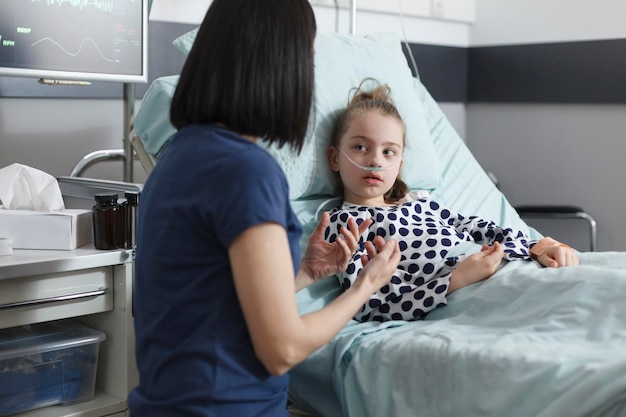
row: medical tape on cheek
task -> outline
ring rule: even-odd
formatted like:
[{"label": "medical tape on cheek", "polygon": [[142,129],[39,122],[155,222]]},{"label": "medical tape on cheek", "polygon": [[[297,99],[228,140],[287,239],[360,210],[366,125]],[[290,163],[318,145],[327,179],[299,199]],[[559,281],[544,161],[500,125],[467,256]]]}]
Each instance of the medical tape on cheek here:
[{"label": "medical tape on cheek", "polygon": [[373,172],[380,171],[388,170],[393,168],[397,166],[401,161],[401,159],[398,161],[388,166],[384,167],[368,167],[360,165],[354,161],[340,148],[338,148],[341,153],[354,165],[359,168],[364,170]]}]

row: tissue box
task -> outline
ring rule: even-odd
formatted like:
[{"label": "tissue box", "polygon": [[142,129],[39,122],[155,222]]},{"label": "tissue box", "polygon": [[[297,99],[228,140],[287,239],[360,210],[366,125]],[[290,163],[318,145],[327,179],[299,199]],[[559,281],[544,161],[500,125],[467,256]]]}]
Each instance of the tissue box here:
[{"label": "tissue box", "polygon": [[13,249],[37,249],[60,250],[72,250],[92,242],[92,215],[91,210],[79,209],[66,209],[62,211],[44,212],[25,210],[0,210],[0,236],[13,239]]},{"label": "tissue box", "polygon": [[68,405],[93,400],[98,360],[99,344],[106,339],[106,335],[100,331],[66,320],[4,329],[0,330],[0,416],[12,415],[15,413],[56,404]]}]

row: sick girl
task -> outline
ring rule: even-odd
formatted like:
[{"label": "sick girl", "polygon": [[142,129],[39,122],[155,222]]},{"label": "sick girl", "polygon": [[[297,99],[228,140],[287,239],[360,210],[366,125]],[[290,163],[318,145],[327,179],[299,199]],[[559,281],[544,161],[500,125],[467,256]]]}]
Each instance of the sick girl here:
[{"label": "sick girl", "polygon": [[[349,218],[356,217],[358,225],[370,218],[373,222],[362,235],[360,245],[345,271],[337,275],[344,290],[350,288],[362,268],[361,255],[366,255],[363,243],[378,237],[398,240],[401,252],[401,260],[389,283],[373,294],[354,317],[361,321],[413,320],[423,318],[429,311],[446,304],[447,295],[458,289],[483,280],[494,274],[503,259],[509,261],[535,259],[545,267],[559,267],[579,264],[576,252],[568,246],[548,237],[535,242],[520,231],[501,227],[490,221],[474,216],[466,217],[427,197],[414,197],[400,177],[406,133],[405,125],[390,96],[391,91],[387,85],[379,85],[371,91],[363,91],[362,84],[357,89],[347,108],[339,115],[328,151],[328,158],[331,169],[336,173],[339,194],[343,200],[342,205],[330,212],[330,223],[324,238],[333,243]],[[450,253],[456,246],[467,241],[483,244],[479,253]]]}]

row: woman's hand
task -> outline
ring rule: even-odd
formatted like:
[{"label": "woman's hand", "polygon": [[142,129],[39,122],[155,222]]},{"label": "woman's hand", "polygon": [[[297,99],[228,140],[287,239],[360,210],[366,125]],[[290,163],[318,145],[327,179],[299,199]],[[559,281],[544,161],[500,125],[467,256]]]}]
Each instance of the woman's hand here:
[{"label": "woman's hand", "polygon": [[350,260],[357,250],[359,246],[359,240],[361,236],[371,224],[373,220],[369,219],[363,221],[359,226],[354,218],[348,219],[348,228],[342,227],[340,230],[340,234],[333,243],[329,243],[324,240],[324,233],[330,222],[330,216],[328,212],[324,212],[320,221],[309,238],[306,250],[302,258],[300,267],[304,273],[308,275],[310,279],[315,280],[335,274],[346,269]]},{"label": "woman's hand", "polygon": [[372,242],[368,241],[364,242],[367,255],[361,255],[361,261],[364,269],[358,274],[357,279],[350,288],[365,285],[371,288],[365,292],[368,296],[375,292],[391,280],[393,274],[396,270],[401,257],[401,253],[398,242],[392,238],[386,241],[380,236],[376,236]]},{"label": "woman's hand", "polygon": [[495,273],[504,255],[504,248],[496,241],[493,246],[483,245],[481,252],[473,254],[469,256],[457,265],[456,269],[451,274],[450,281],[447,294],[449,294],[456,290],[480,281],[487,279]]}]

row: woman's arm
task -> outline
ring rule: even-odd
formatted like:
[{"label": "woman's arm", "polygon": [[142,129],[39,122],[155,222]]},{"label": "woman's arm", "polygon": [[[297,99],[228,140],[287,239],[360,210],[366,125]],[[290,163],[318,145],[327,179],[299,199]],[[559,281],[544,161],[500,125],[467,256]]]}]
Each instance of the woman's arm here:
[{"label": "woman's arm", "polygon": [[229,255],[236,289],[257,356],[271,374],[278,375],[283,374],[333,338],[363,304],[373,292],[389,280],[400,259],[398,243],[392,240],[385,243],[382,238],[375,241],[375,247],[371,242],[367,242],[369,261],[355,284],[326,307],[304,316],[299,316],[294,294],[296,288],[292,261],[286,233],[282,226],[272,223],[263,223],[245,231],[229,246]]}]

